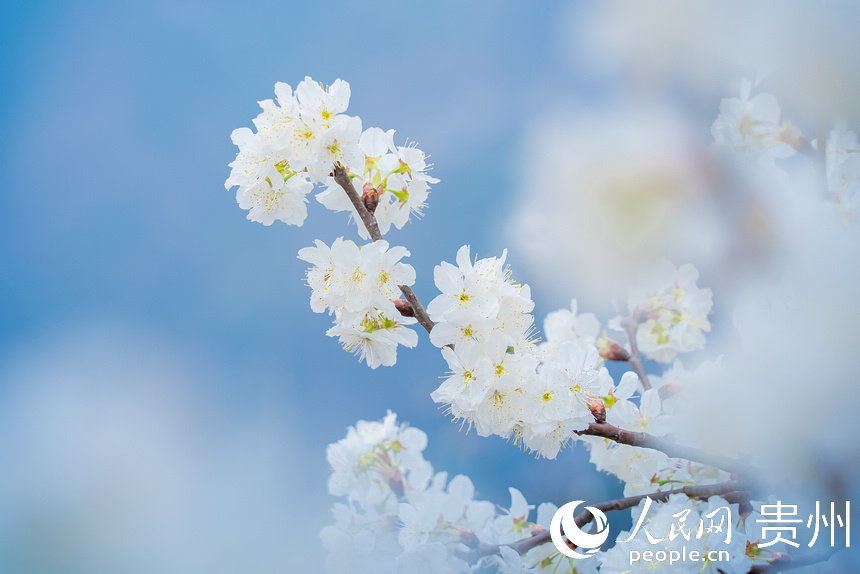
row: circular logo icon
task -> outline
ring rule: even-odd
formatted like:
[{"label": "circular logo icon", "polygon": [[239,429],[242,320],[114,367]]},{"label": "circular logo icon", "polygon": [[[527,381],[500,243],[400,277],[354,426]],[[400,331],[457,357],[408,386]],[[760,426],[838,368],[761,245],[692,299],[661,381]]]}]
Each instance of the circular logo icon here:
[{"label": "circular logo icon", "polygon": [[[550,529],[551,538],[554,545],[562,554],[570,558],[580,559],[589,557],[596,553],[599,547],[607,540],[609,532],[607,518],[602,511],[594,507],[587,506],[584,508],[592,514],[597,530],[594,534],[585,533],[576,524],[574,514],[576,507],[585,502],[581,500],[567,503],[558,509],[551,520]],[[564,539],[563,535],[579,549],[588,549],[583,553],[577,552],[569,547]]]}]

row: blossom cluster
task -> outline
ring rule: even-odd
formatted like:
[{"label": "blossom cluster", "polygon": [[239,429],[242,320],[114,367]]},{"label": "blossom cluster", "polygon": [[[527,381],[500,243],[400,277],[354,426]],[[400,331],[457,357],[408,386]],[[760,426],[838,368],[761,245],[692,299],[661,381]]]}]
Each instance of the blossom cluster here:
[{"label": "blossom cluster", "polygon": [[[498,508],[490,502],[476,499],[474,484],[463,474],[449,479],[446,472],[436,472],[422,454],[427,445],[426,433],[398,423],[396,415],[390,411],[381,422],[360,421],[348,430],[346,438],[328,446],[327,457],[332,470],[327,486],[331,495],[346,498],[332,507],[334,522],[319,533],[326,551],[326,567],[330,572],[383,573],[444,573],[497,572],[504,574],[614,574],[662,570],[733,574],[748,572],[754,558],[761,560],[752,530],[754,519],[741,520],[738,507],[715,495],[706,501],[692,500],[681,494],[671,495],[667,502],[647,505],[645,501],[632,509],[634,525],[642,512],[648,510],[647,531],[596,555],[594,559],[570,560],[549,543],[533,547],[522,555],[508,545],[546,531],[557,508],[553,503],[530,505],[519,491],[510,487],[511,502],[508,508]],[[683,545],[704,555],[710,550],[728,551],[731,560],[714,563],[695,562],[670,564],[666,561],[630,563],[630,550],[675,550]],[[729,507],[729,520],[724,520],[718,530],[703,518],[721,507]],[[473,554],[476,549],[499,544],[499,552],[489,555]],[[664,539],[655,547],[647,536]],[[630,531],[619,534],[618,541],[629,539]]]},{"label": "blossom cluster", "polygon": [[[436,268],[434,278],[441,293],[428,305],[428,313],[436,323],[429,337],[441,349],[451,374],[431,395],[435,402],[447,404],[452,417],[465,420],[483,436],[494,434],[513,440],[545,457],[554,458],[562,447],[595,421],[595,412],[605,412],[606,420],[622,428],[664,435],[673,430],[661,415],[661,403],[656,390],[644,391],[637,405],[632,396],[640,388],[638,378],[630,371],[616,387],[597,348],[599,324],[594,314],[578,314],[575,299],[569,309],[550,313],[544,324],[546,340],[538,345],[532,338],[534,320],[529,287],[514,284],[505,265],[505,255],[472,261],[468,245],[458,251],[455,265],[444,262]],[[696,287],[697,271],[689,264],[678,269],[664,261],[649,286],[628,295],[638,314],[637,342],[648,356],[663,361],[677,353],[702,348],[711,305],[711,291]],[[658,461],[646,454],[650,466],[671,467],[669,459]]]},{"label": "blossom cluster", "polygon": [[302,225],[307,215],[306,196],[313,188],[313,184],[322,181],[331,170],[335,162],[356,164],[360,156],[358,141],[361,134],[361,119],[344,115],[350,96],[350,87],[345,81],[338,80],[327,90],[307,77],[293,93],[291,86],[280,82],[275,85],[276,102],[270,99],[259,102],[262,112],[253,120],[258,132],[245,128],[235,129],[231,137],[239,152],[234,162],[230,164],[232,171],[225,183],[227,190],[238,185],[237,200],[241,208],[249,210],[248,219],[269,225],[276,220],[298,226]]},{"label": "blossom cluster", "polygon": [[[420,215],[429,193],[429,184],[439,182],[436,178],[429,176],[426,172],[429,167],[423,152],[413,145],[394,146],[394,130],[383,131],[379,128],[370,128],[361,135],[359,146],[364,158],[364,163],[348,164],[356,182],[361,183],[363,195],[371,197],[373,212],[381,234],[385,235],[393,226],[400,230],[408,221],[412,214]],[[355,208],[332,177],[326,180],[326,189],[316,197],[320,202],[333,211],[350,211],[354,219],[359,219]],[[368,232],[362,225],[358,225],[358,234],[365,239],[369,238]]]},{"label": "blossom cluster", "polygon": [[[336,182],[331,172],[338,163],[346,168],[350,181],[361,183],[361,199],[375,218],[383,235],[393,226],[400,228],[425,206],[430,184],[439,181],[426,173],[429,168],[424,153],[413,145],[395,147],[394,132],[372,127],[362,132],[361,118],[345,115],[351,94],[349,84],[339,79],[326,89],[308,77],[293,90],[287,83],[275,84],[276,101],[269,99],[258,102],[263,111],[254,119],[256,133],[245,127],[234,130],[232,140],[240,148],[225,186],[229,189],[238,185],[237,200],[241,208],[249,210],[248,219],[270,225],[276,220],[301,227],[307,216],[306,197],[317,183],[327,187],[316,196],[319,202],[333,211],[351,210],[357,222],[359,218],[347,192]],[[414,284],[414,268],[398,260],[410,254],[404,247],[391,247],[383,240],[362,247],[340,237],[329,246],[317,239],[316,246],[300,250],[299,258],[313,264],[306,277],[312,289],[311,306],[315,312],[327,311],[336,318],[327,335],[338,338],[345,349],[353,351],[371,367],[395,364],[397,345],[416,346],[417,334],[404,326],[417,322],[412,317],[402,316],[395,303],[400,287]],[[368,230],[360,223],[358,233],[368,240]]]},{"label": "blossom cluster", "polygon": [[559,361],[542,368],[538,348],[531,339],[534,320],[529,287],[514,284],[505,265],[506,254],[471,262],[469,246],[463,246],[457,253],[456,266],[446,262],[436,267],[434,277],[441,294],[428,304],[428,313],[436,323],[430,335],[431,341],[441,349],[452,373],[431,396],[435,401],[448,404],[452,415],[469,421],[482,436],[496,434],[506,438],[513,437],[527,448],[552,458],[575,431],[585,429],[593,419],[587,403],[591,394],[597,392],[601,378],[598,349],[569,345],[559,352]]},{"label": "blossom cluster", "polygon": [[[423,458],[422,452],[428,443],[425,432],[399,424],[391,411],[381,422],[359,421],[342,440],[329,446],[326,457],[334,470],[328,482],[330,494],[346,497],[346,502],[336,504],[333,510],[335,524],[324,528],[320,535],[327,551],[326,566],[332,572],[380,573],[473,572],[473,566],[464,556],[479,543],[510,543],[531,535],[537,524],[528,520],[533,508],[516,489],[510,489],[512,501],[509,508],[497,515],[495,504],[475,499],[475,489],[469,477],[459,475],[449,479],[445,472],[435,473],[431,464]],[[551,504],[542,504],[537,511],[537,523],[547,527],[556,507]],[[551,548],[544,547],[531,553],[538,560],[551,553]],[[482,560],[483,565],[498,558]]]},{"label": "blossom cluster", "polygon": [[[626,305],[634,320],[639,323],[636,333],[636,340],[639,350],[648,358],[665,363],[670,362],[680,353],[703,349],[705,342],[704,332],[710,331],[709,315],[713,306],[711,290],[697,287],[698,272],[693,265],[687,264],[677,268],[670,262],[663,260],[655,264],[650,277],[627,292]],[[622,331],[624,317],[620,315],[609,321],[609,328]]]},{"label": "blossom cluster", "polygon": [[[627,347],[609,339],[594,314],[579,313],[577,302],[545,317],[543,341],[537,338],[530,287],[513,281],[505,256],[473,259],[468,246],[460,248],[454,264],[442,261],[433,274],[439,293],[421,317],[432,343],[439,348],[451,372],[430,397],[483,436],[498,435],[551,459],[569,442],[583,440],[597,469],[619,477],[626,496],[671,490],[682,484],[716,484],[730,479],[726,471],[596,436],[607,426],[670,439],[678,445],[700,446],[679,424],[681,414],[694,409],[719,363],[705,363],[691,373],[677,355],[703,349],[713,303],[712,290],[698,287],[699,271],[690,263],[677,268],[665,259],[619,301],[619,314],[605,325],[628,336]],[[382,422],[359,422],[343,440],[328,447],[328,459],[333,468],[328,491],[347,500],[334,508],[335,523],[321,532],[331,571],[386,572],[596,572],[607,573],[664,570],[698,572],[746,572],[762,554],[737,507],[716,496],[705,502],[674,493],[649,518],[648,546],[642,538],[619,541],[595,560],[573,563],[547,543],[521,554],[508,545],[546,530],[556,506],[541,504],[532,523],[529,518],[534,508],[512,487],[510,508],[498,512],[491,503],[475,499],[475,489],[468,477],[436,473],[422,455],[428,439],[421,431],[399,425],[391,412]],[[340,79],[327,89],[307,78],[295,90],[281,82],[274,87],[277,100],[262,101],[255,132],[241,127],[231,135],[239,150],[225,187],[238,186],[237,200],[252,221],[301,225],[307,216],[306,197],[317,183],[325,188],[316,199],[331,211],[349,211],[362,238],[370,239],[369,212],[382,234],[403,227],[413,214],[420,215],[435,179],[429,176],[427,158],[415,145],[395,146],[393,130],[363,129],[359,118],[345,115],[350,95],[349,85]],[[415,283],[415,269],[401,261],[410,252],[381,239],[362,246],[340,237],[329,245],[318,239],[297,256],[311,265],[307,273],[312,311],[333,315],[334,325],[326,332],[373,368],[395,364],[398,346],[416,346],[415,308],[398,297]],[[743,80],[739,98],[725,98],[712,128],[715,149],[727,150],[770,175],[782,173],[775,163],[799,152],[824,151],[828,195],[844,216],[854,217],[860,201],[860,148],[856,134],[838,122],[824,141],[808,140],[793,123],[781,120],[781,109],[774,95],[753,92],[753,83]],[[679,564],[633,561],[633,556],[656,550],[667,554],[680,548],[705,554],[719,545],[710,528],[679,538],[655,525],[692,524],[729,505],[729,561]],[[605,364],[605,360],[628,361],[632,369],[615,382]],[[345,180],[333,176],[332,167],[343,165],[358,197],[343,188]],[[644,360],[673,365],[648,377]],[[650,499],[632,511],[634,523],[648,511]],[[667,180],[655,177],[654,187],[663,189]],[[502,545],[488,556],[487,544]]]},{"label": "blossom cluster", "polygon": [[837,121],[828,134],[825,141],[808,140],[800,129],[787,120],[780,123],[781,110],[776,97],[767,93],[759,93],[752,97],[753,84],[747,79],[741,79],[740,98],[725,98],[721,101],[719,114],[712,127],[713,143],[719,148],[727,148],[766,166],[774,166],[774,160],[789,158],[798,150],[814,151],[824,147],[827,186],[830,198],[849,219],[856,218],[860,205],[860,149],[856,133],[848,129],[844,121]]},{"label": "blossom cluster", "polygon": [[307,272],[307,281],[312,290],[311,309],[318,313],[327,312],[334,315],[334,325],[326,334],[338,338],[345,349],[356,353],[372,368],[382,365],[391,366],[396,362],[397,346],[415,347],[418,340],[416,332],[404,326],[416,323],[414,318],[402,316],[394,304],[400,292],[399,286],[409,286],[415,283],[415,270],[399,260],[409,255],[409,251],[400,246],[389,247],[388,241],[382,240],[359,246],[349,240],[338,238],[329,246],[317,239],[314,246],[301,249],[297,257],[313,265]]},{"label": "blossom cluster", "polygon": [[[269,99],[258,102],[263,111],[254,119],[256,133],[247,128],[237,128],[232,134],[233,143],[240,148],[236,158],[230,165],[232,171],[225,183],[227,190],[238,185],[237,200],[241,208],[249,210],[248,219],[269,225],[278,220],[301,227],[307,216],[306,195],[312,191],[314,184],[324,184],[327,188],[317,196],[318,201],[333,211],[353,210],[352,204],[331,175],[333,166],[338,163],[344,165],[352,177],[364,184],[366,192],[372,190],[380,229],[383,234],[393,225],[402,229],[412,213],[419,213],[426,200],[430,184],[438,181],[425,173],[428,168],[424,153],[413,145],[398,147],[394,145],[394,130],[385,131],[372,127],[363,132],[360,117],[345,115],[351,94],[349,84],[339,79],[326,89],[308,77],[299,83],[294,94],[290,85],[280,82],[275,85],[276,101]],[[367,240],[367,230],[359,225],[359,233]]]}]

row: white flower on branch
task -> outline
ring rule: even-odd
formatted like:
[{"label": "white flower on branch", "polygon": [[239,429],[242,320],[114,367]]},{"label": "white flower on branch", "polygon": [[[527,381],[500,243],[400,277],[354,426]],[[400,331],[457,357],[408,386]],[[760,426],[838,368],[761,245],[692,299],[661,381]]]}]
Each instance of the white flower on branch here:
[{"label": "white flower on branch", "polygon": [[359,356],[359,360],[365,360],[370,367],[374,369],[379,366],[393,366],[396,362],[397,345],[401,345],[411,348],[418,344],[418,336],[416,332],[406,327],[417,322],[414,318],[399,317],[395,319],[377,311],[372,311],[365,314],[357,314],[344,311],[336,315],[335,325],[326,332],[328,336],[337,337],[345,350],[353,352]]},{"label": "white flower on branch", "polygon": [[409,256],[409,251],[400,246],[389,247],[388,242],[383,240],[360,246],[349,240],[338,237],[329,248],[323,241],[315,240],[316,246],[301,249],[297,257],[314,265],[307,272],[308,285],[314,290],[310,301],[315,312],[321,312],[327,309],[331,313],[340,310],[361,314],[378,308],[392,316],[399,315],[391,299],[399,294],[398,285],[414,285],[415,271],[410,265],[400,262],[401,258]]},{"label": "white flower on branch", "polygon": [[[375,240],[363,247],[342,238],[300,250],[299,258],[312,264],[307,273],[313,311],[333,316],[335,325],[326,332],[372,368],[396,364],[398,346],[415,347],[419,335],[407,326],[420,322],[449,365],[450,375],[430,396],[481,435],[498,435],[544,457],[554,458],[569,441],[585,440],[595,466],[622,479],[626,498],[598,504],[609,511],[630,508],[645,497],[661,501],[649,523],[649,547],[641,539],[621,543],[591,562],[575,565],[548,546],[546,529],[555,506],[540,505],[536,522],[528,520],[534,506],[512,487],[510,508],[499,513],[490,502],[475,500],[475,489],[469,477],[437,474],[421,454],[427,441],[425,433],[398,425],[392,412],[380,423],[359,422],[343,441],[329,447],[328,458],[334,470],[328,485],[331,493],[347,497],[347,504],[334,505],[335,524],[321,532],[330,570],[361,572],[478,572],[494,566],[501,572],[580,573],[678,569],[702,572],[747,572],[750,534],[735,521],[725,527],[734,534],[730,562],[695,564],[632,563],[632,554],[669,540],[659,548],[670,551],[689,544],[702,555],[716,545],[700,526],[696,536],[676,540],[672,518],[691,521],[723,508],[727,499],[740,500],[748,509],[748,483],[735,477],[758,477],[759,469],[704,449],[677,421],[681,412],[693,410],[694,391],[710,390],[697,380],[708,364],[691,374],[678,362],[650,382],[641,356],[662,362],[703,347],[711,323],[712,291],[697,287],[698,271],[691,264],[677,268],[666,260],[659,263],[652,277],[629,292],[611,326],[628,333],[630,352],[605,337],[596,348],[599,324],[593,314],[577,314],[577,303],[546,316],[546,342],[536,345],[530,286],[515,284],[505,263],[507,254],[473,261],[467,245],[458,250],[455,266],[445,261],[435,268],[434,280],[441,293],[425,309],[410,287],[415,281],[415,269],[400,260],[410,253],[381,239],[392,225],[400,228],[424,207],[430,183],[426,154],[413,145],[395,147],[393,130],[361,129],[361,119],[344,115],[350,98],[349,85],[338,79],[328,90],[307,77],[295,91],[281,82],[274,87],[277,101],[265,100],[255,121],[256,133],[244,127],[232,132],[239,151],[225,186],[238,186],[237,200],[253,221],[302,225],[307,215],[306,196],[317,182],[329,184],[316,198],[331,210],[352,212],[362,236]],[[788,122],[779,125],[779,106],[770,94],[751,95],[752,85],[744,81],[739,99],[724,99],[713,132],[718,145],[728,146],[767,164],[810,146],[800,131]],[[826,152],[827,182],[833,200],[846,210],[857,200],[860,162],[856,135],[840,125],[829,134]],[[631,369],[616,386],[603,360],[626,362]],[[642,187],[631,177],[629,186],[637,195]],[[639,204],[623,200],[625,209]]]},{"label": "white flower on branch", "polygon": [[[371,572],[444,572],[454,574],[480,571],[489,564],[498,564],[499,556],[489,556],[471,561],[463,557],[465,553],[481,544],[510,544],[530,537],[538,526],[545,531],[557,507],[546,503],[539,505],[536,518],[532,516],[534,509],[517,489],[510,488],[511,503],[508,508],[498,508],[490,502],[476,499],[474,486],[468,477],[459,475],[449,479],[445,472],[433,474],[433,468],[423,457],[422,452],[427,444],[426,435],[419,430],[397,424],[395,415],[390,411],[382,422],[361,421],[349,429],[346,437],[328,447],[327,456],[333,471],[329,483],[329,493],[347,498],[348,504],[336,504],[333,509],[335,524],[324,528],[320,534],[327,552],[326,565],[330,571]],[[529,551],[517,561],[509,550],[500,555],[535,572],[568,572],[550,543]]]},{"label": "white flower on branch", "polygon": [[389,247],[388,241],[380,240],[360,247],[351,241],[338,238],[329,246],[317,239],[316,246],[301,249],[297,257],[312,264],[307,273],[307,281],[312,290],[310,308],[319,313],[327,310],[335,316],[335,324],[326,334],[338,338],[345,349],[354,352],[372,368],[382,365],[389,366],[395,364],[397,345],[413,347],[418,343],[417,333],[405,326],[418,322],[413,318],[401,316],[392,300],[400,293],[399,286],[414,284],[416,271],[409,265],[399,261],[410,253],[401,246]]},{"label": "white flower on branch", "polygon": [[[424,153],[413,145],[396,147],[393,140],[394,130],[384,131],[373,126],[363,132],[359,140],[359,155],[354,159],[344,163],[359,186],[373,191],[377,196],[378,202],[372,210],[381,234],[386,234],[392,225],[400,230],[409,220],[412,214],[420,215],[429,193],[429,185],[439,181],[425,173],[429,167]],[[327,188],[317,196],[317,200],[333,212],[349,211],[355,220],[360,219],[353,205],[340,186],[331,177],[326,180]],[[369,238],[367,230],[358,225],[359,235],[365,239]]]},{"label": "white flower on branch", "polygon": [[307,215],[305,196],[312,190],[313,186],[306,178],[292,170],[284,154],[274,151],[265,139],[246,128],[239,128],[232,133],[233,142],[241,149],[235,161],[230,164],[232,171],[225,185],[228,189],[238,185],[237,202],[241,208],[249,210],[248,219],[270,225],[276,220],[280,220],[288,224],[301,226]]},{"label": "white flower on branch", "polygon": [[[711,290],[699,288],[696,284],[699,273],[693,265],[686,264],[678,268],[666,260],[661,260],[655,267],[650,277],[635,287],[629,290],[626,297],[626,305],[640,322],[636,330],[636,342],[639,349],[647,358],[666,363],[672,361],[678,353],[689,352],[703,348],[705,343],[704,332],[710,331],[709,315],[713,307]],[[617,316],[609,322],[609,327],[623,332],[622,317]]]},{"label": "white flower on branch", "polygon": [[280,82],[275,85],[276,102],[270,99],[259,102],[262,111],[254,120],[256,134],[246,127],[233,131],[232,140],[240,148],[236,160],[230,164],[232,171],[224,185],[229,189],[238,185],[237,200],[241,208],[250,210],[248,219],[269,225],[276,220],[300,227],[307,216],[305,196],[312,190],[314,182],[320,182],[326,178],[335,162],[355,164],[361,156],[358,141],[362,131],[360,118],[344,115],[350,95],[348,83],[338,80],[327,90],[306,77],[294,94],[290,86]]},{"label": "white flower on branch", "polygon": [[528,286],[515,285],[505,264],[506,252],[499,258],[492,257],[471,262],[468,245],[457,252],[457,266],[444,262],[436,267],[434,278],[441,293],[428,305],[428,313],[437,322],[431,333],[431,341],[438,346],[451,345],[442,350],[452,375],[430,396],[437,402],[448,404],[450,412],[455,418],[467,420],[483,436],[494,434],[513,439],[525,448],[553,459],[564,444],[595,420],[587,403],[600,395],[600,388],[611,386],[597,349],[587,341],[593,342],[592,330],[596,332],[596,319],[582,316],[583,341],[568,332],[576,323],[575,312],[566,329],[560,328],[559,338],[569,340],[554,342],[553,361],[541,364],[541,356],[532,340],[534,317],[530,314],[533,307]]}]

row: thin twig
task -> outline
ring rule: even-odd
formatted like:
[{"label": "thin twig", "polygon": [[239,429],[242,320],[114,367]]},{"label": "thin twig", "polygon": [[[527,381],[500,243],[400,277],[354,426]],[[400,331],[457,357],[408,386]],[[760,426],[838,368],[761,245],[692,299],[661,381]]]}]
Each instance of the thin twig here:
[{"label": "thin twig", "polygon": [[[382,237],[375,217],[366,207],[354,187],[346,169],[340,162],[334,165],[333,175],[335,180],[346,193],[354,207],[372,240],[379,241]],[[406,300],[410,303],[414,311],[414,315],[420,325],[430,334],[435,324],[429,317],[425,309],[415,294],[411,287],[402,285],[399,287]]]},{"label": "thin twig", "polygon": [[639,324],[638,320],[632,316],[628,316],[621,322],[628,337],[630,348],[630,356],[627,362],[637,375],[642,385],[645,390],[652,388],[643,364],[636,340],[636,334]]},{"label": "thin twig", "polygon": [[660,451],[672,458],[679,458],[697,462],[723,470],[736,475],[754,479],[762,476],[762,470],[732,458],[683,445],[643,432],[628,431],[606,423],[592,423],[585,429],[576,433],[580,435],[593,436],[605,438],[621,444],[637,447],[648,448]]},{"label": "thin twig", "polygon": [[355,208],[370,237],[375,241],[381,240],[382,236],[374,216],[368,211],[354,187],[346,169],[342,164],[338,162],[334,165],[333,175],[336,182],[342,187]]},{"label": "thin twig", "polygon": [[399,287],[405,298],[413,308],[415,316],[421,326],[424,327],[428,334],[431,332],[435,324],[429,317],[425,309],[410,286],[400,286]]}]

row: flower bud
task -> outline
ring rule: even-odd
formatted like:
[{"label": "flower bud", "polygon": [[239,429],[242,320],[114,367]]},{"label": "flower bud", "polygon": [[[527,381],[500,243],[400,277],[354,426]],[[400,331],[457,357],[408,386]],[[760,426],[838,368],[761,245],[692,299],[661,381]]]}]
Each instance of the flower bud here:
[{"label": "flower bud", "polygon": [[392,467],[381,472],[383,478],[394,493],[399,498],[403,498],[405,495],[405,487],[403,481],[403,477],[402,473],[398,467]]},{"label": "flower bud", "polygon": [[378,523],[380,530],[387,532],[394,532],[398,531],[402,523],[398,515],[389,514],[381,517]]},{"label": "flower bud", "polygon": [[781,127],[778,137],[779,140],[795,149],[800,149],[806,143],[806,139],[802,131],[801,131],[789,121],[785,121]]},{"label": "flower bud", "polygon": [[600,355],[603,359],[615,361],[628,361],[631,355],[617,342],[611,339],[602,336],[596,343]]},{"label": "flower bud", "polygon": [[453,525],[453,528],[459,532],[460,542],[464,544],[470,548],[478,548],[480,545],[480,541],[475,533],[469,529],[463,526],[457,525]]},{"label": "flower bud", "polygon": [[364,205],[371,214],[375,213],[379,200],[379,192],[369,183],[365,183],[363,187],[362,201]]},{"label": "flower bud", "polygon": [[546,531],[546,528],[538,524],[537,524],[532,528],[531,533],[532,536],[536,536]]},{"label": "flower bud", "polygon": [[392,302],[394,303],[395,307],[400,314],[405,317],[414,317],[415,313],[414,309],[411,304],[407,301],[403,299],[393,299]]},{"label": "flower bud", "polygon": [[606,413],[603,398],[587,397],[586,396],[585,401],[588,407],[595,419],[595,422],[600,423],[606,423]]},{"label": "flower bud", "polygon": [[662,309],[663,311],[666,307],[666,302],[660,300],[655,297],[652,297],[639,304],[632,314],[632,319],[636,325],[652,320],[656,320],[660,318]]},{"label": "flower bud", "polygon": [[659,387],[658,394],[661,400],[664,400],[670,397],[675,395],[679,392],[683,390],[682,386],[676,383],[666,383]]}]

